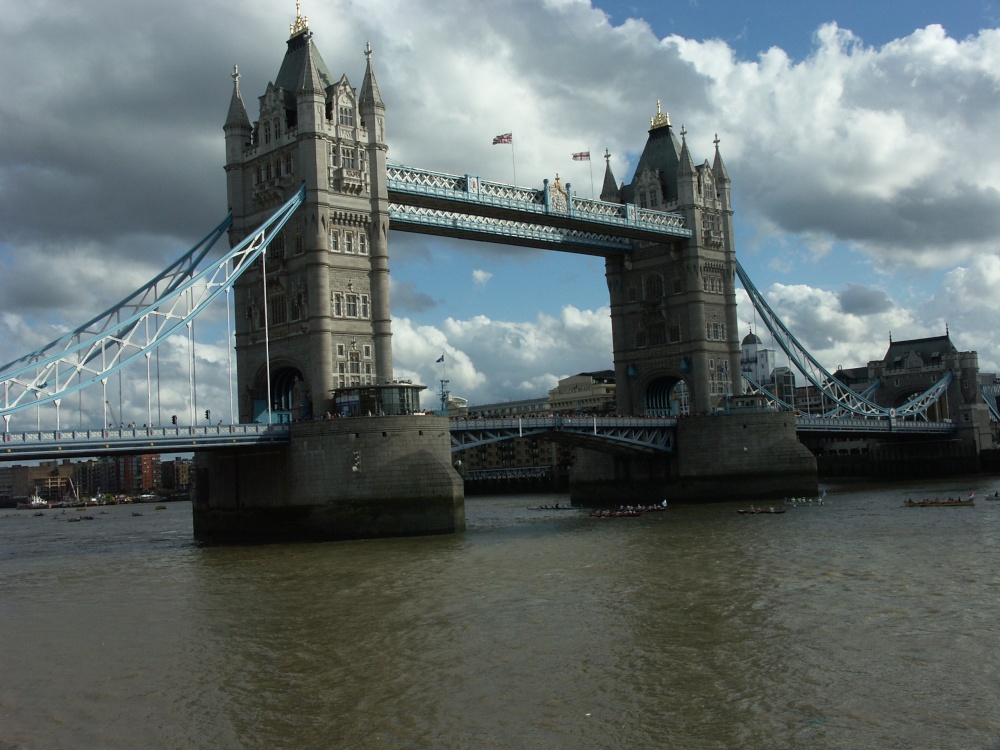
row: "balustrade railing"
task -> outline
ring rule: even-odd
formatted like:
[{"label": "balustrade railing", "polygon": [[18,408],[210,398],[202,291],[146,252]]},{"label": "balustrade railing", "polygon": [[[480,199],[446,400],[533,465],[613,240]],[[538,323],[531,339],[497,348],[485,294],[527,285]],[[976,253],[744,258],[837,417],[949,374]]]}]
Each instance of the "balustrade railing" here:
[{"label": "balustrade railing", "polygon": [[291,432],[288,424],[255,424],[153,427],[126,427],[80,430],[48,430],[21,432],[6,432],[1,435],[3,443],[34,444],[65,442],[120,441],[149,440],[200,437],[208,438],[219,437],[230,438],[234,436],[260,436],[285,437]]}]

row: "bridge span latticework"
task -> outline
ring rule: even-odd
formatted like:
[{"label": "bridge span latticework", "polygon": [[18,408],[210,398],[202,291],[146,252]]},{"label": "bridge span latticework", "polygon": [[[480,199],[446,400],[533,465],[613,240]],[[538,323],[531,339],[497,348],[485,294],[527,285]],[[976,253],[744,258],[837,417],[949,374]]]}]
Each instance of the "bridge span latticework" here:
[{"label": "bridge span latticework", "polygon": [[11,414],[52,403],[58,404],[66,396],[100,383],[105,390],[103,402],[107,405],[106,387],[109,377],[136,362],[145,359],[148,383],[151,353],[175,334],[187,328],[189,337],[193,320],[219,298],[228,294],[236,278],[262,256],[271,240],[305,199],[304,186],[255,232],[231,250],[203,268],[199,268],[214,244],[227,231],[231,220],[229,216],[198,244],[141,288],[90,321],[40,348],[0,367],[3,389],[3,403],[0,411],[8,427]]}]

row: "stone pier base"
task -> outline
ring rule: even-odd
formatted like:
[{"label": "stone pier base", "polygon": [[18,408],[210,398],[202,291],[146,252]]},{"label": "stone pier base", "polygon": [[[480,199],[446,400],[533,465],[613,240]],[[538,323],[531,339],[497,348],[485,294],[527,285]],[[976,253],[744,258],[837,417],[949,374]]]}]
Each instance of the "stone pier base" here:
[{"label": "stone pier base", "polygon": [[688,502],[735,500],[779,500],[785,497],[815,497],[818,493],[817,459],[797,440],[794,415],[787,413],[734,411],[710,416],[682,418],[679,423],[676,454],[660,456],[612,455],[579,450],[570,478],[570,496],[575,504],[590,506],[657,503],[662,500]]},{"label": "stone pier base", "polygon": [[290,445],[196,454],[196,490],[193,506],[194,535],[197,540],[210,543],[249,543],[304,540],[331,540],[454,533],[465,530],[463,481],[451,464],[450,437],[447,418],[428,416],[402,416],[320,420],[293,424]]}]

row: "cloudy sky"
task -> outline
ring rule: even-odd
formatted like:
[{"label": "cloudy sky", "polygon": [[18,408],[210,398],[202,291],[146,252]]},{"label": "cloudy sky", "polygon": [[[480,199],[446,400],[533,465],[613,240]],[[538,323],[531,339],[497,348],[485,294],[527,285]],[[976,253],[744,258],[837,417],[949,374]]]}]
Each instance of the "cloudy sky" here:
[{"label": "cloudy sky", "polygon": [[[431,0],[305,0],[302,7],[329,70],[360,86],[368,41],[387,114],[390,161],[448,172],[536,186],[558,175],[584,197],[601,188],[605,148],[618,181],[629,181],[659,99],[676,127],[683,125],[696,162],[712,157],[716,133],[733,183],[738,256],[757,286],[802,342],[828,368],[857,366],[882,356],[889,341],[950,333],[958,348],[978,350],[982,370],[1000,370],[996,331],[1000,316],[1000,139],[1000,7],[991,2],[935,3],[913,0],[813,2],[542,0],[451,0],[446,7]],[[5,362],[81,323],[145,281],[214,227],[226,213],[223,132],[235,63],[252,120],[257,98],[278,72],[295,9],[294,1],[176,0],[172,3],[42,0],[10,6],[0,33],[0,290],[0,361]],[[600,259],[395,233],[390,237],[395,374],[436,387],[440,378],[473,404],[539,396],[566,375],[612,367],[607,288]],[[210,321],[200,325],[198,406],[228,417],[227,343]],[[161,351],[161,371],[184,374],[161,385],[162,411],[186,413],[187,379],[183,346],[179,343]],[[125,395],[123,418],[145,423],[145,371],[140,394]],[[741,336],[756,320],[750,304],[740,304]],[[494,134],[513,132],[514,148],[490,145]],[[572,152],[591,150],[591,163],[571,161]]]}]

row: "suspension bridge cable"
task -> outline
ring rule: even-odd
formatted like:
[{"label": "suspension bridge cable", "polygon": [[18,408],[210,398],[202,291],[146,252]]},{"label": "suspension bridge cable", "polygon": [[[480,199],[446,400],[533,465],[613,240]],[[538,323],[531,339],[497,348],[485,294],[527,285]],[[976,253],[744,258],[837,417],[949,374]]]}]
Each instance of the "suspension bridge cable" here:
[{"label": "suspension bridge cable", "polygon": [[231,321],[232,314],[231,307],[230,290],[227,286],[226,293],[227,331],[226,345],[228,361],[229,399],[230,424],[235,424],[234,391],[232,352],[233,352],[232,341],[233,329]]},{"label": "suspension bridge cable", "polygon": [[267,272],[266,263],[267,251],[261,254],[262,268],[262,285],[264,320],[265,360],[266,390],[267,404],[267,423],[272,425],[271,400],[271,379],[269,345],[269,319],[267,299]]},{"label": "suspension bridge cable", "polygon": [[[139,324],[146,315],[154,320],[151,348],[160,346],[225,292],[234,282],[266,249],[270,241],[305,199],[303,186],[256,230],[221,258],[201,270],[191,267],[194,257],[189,253],[186,257],[184,271],[173,276],[162,273],[136,293],[127,298],[120,307],[94,319],[103,321],[104,329],[95,333],[84,326],[29,355],[17,359],[0,369],[0,378],[4,383],[5,400],[2,414],[7,416],[28,408],[37,408],[66,394],[93,385],[115,373],[119,375],[119,406],[124,424],[122,370],[148,351],[139,341]],[[54,375],[61,363],[81,373],[75,385],[70,378],[58,383]],[[186,291],[197,289],[199,293],[197,305],[183,313]],[[232,219],[228,218],[218,231],[223,232]],[[170,272],[178,270],[179,263],[173,263]],[[75,345],[71,339],[81,333]],[[204,257],[207,249],[198,256]]]}]

